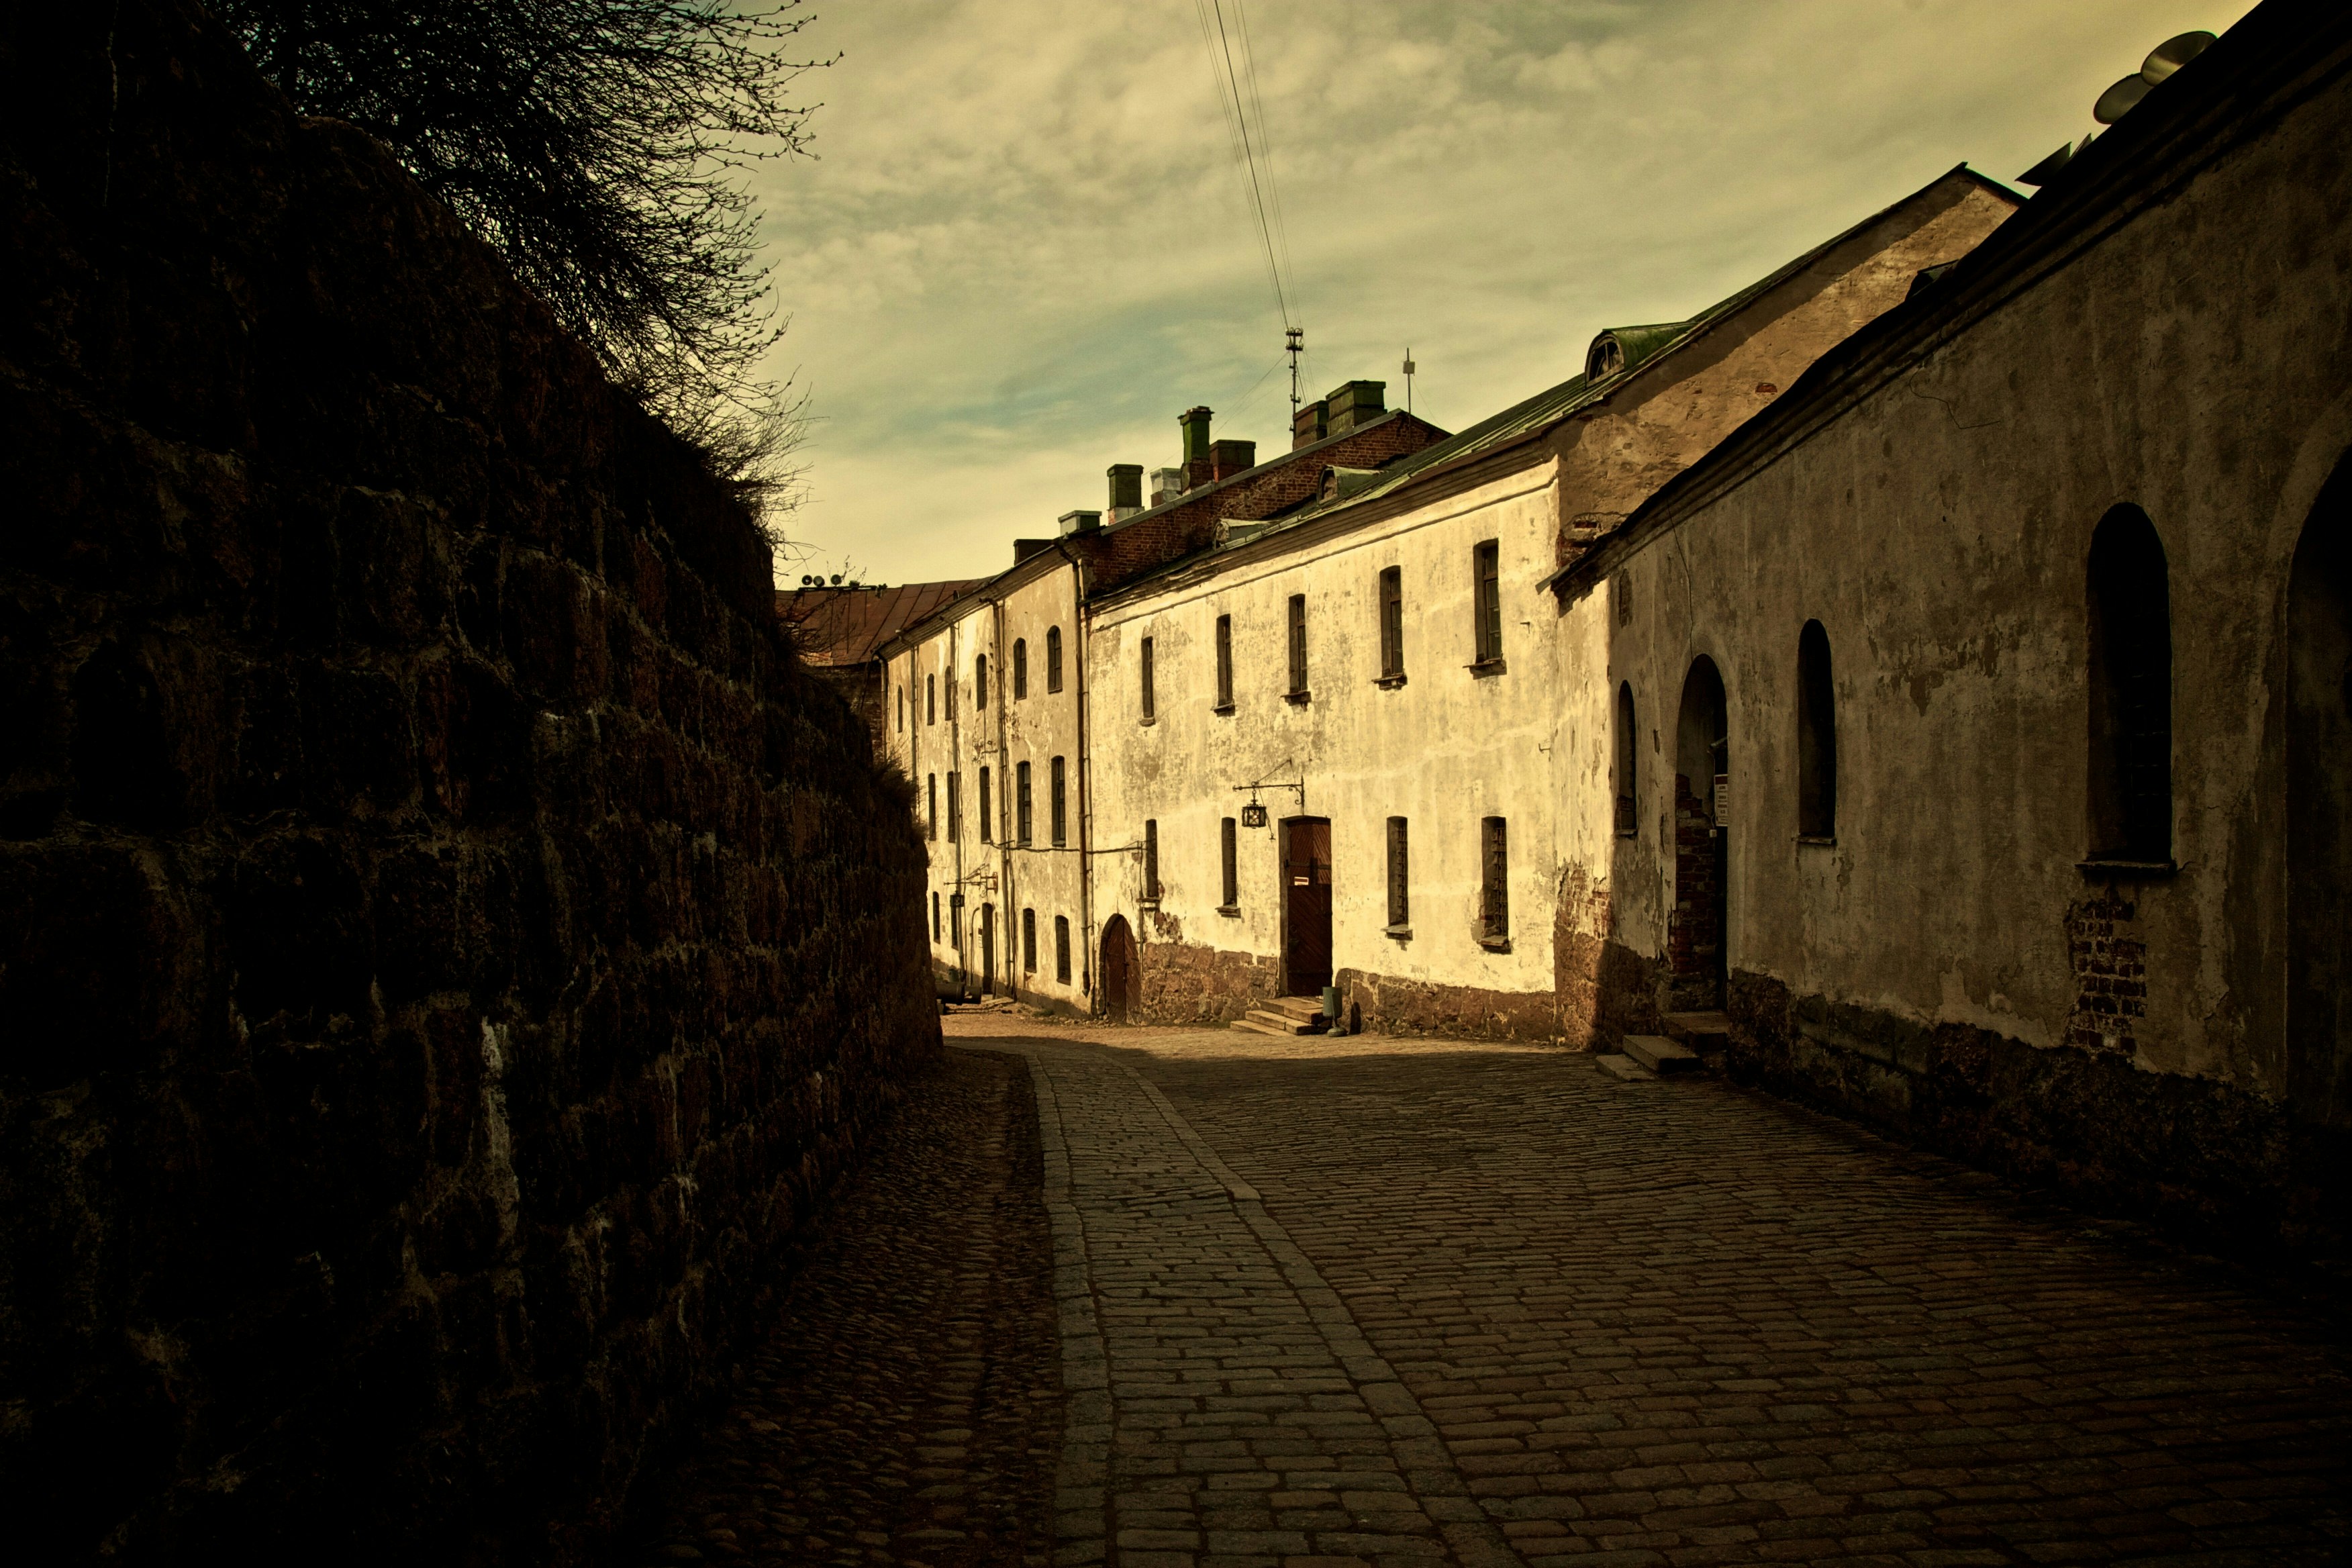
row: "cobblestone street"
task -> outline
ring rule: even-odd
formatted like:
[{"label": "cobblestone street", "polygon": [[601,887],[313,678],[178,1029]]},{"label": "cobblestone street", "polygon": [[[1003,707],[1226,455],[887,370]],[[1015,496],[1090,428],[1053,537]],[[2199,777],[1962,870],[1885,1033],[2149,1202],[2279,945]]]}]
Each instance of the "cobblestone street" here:
[{"label": "cobblestone street", "polygon": [[2335,1563],[2352,1550],[2352,1392],[2339,1310],[2296,1305],[2232,1268],[2179,1257],[1832,1121],[1713,1080],[1619,1082],[1584,1056],[1506,1046],[1076,1028],[1002,1017],[953,1017],[950,1038],[1030,1057],[1039,1110],[1069,1414],[1057,1492],[1057,1563],[1158,1568],[1532,1563]]}]

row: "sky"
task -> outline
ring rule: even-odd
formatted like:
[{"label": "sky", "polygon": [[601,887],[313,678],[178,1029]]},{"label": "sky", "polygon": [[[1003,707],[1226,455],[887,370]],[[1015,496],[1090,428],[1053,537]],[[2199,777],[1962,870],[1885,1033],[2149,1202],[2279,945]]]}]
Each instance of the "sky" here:
[{"label": "sky", "polygon": [[[2096,95],[2176,32],[2227,29],[2251,0],[1269,0],[1245,12],[1311,399],[1351,378],[1382,380],[1400,406],[1410,345],[1414,412],[1454,431],[1575,374],[1592,334],[1608,326],[1683,319],[1962,163],[2005,181],[2089,130]],[[1181,410],[1209,405],[1217,437],[1256,440],[1262,458],[1287,448],[1290,389],[1279,312],[1203,40],[1201,0],[811,0],[798,47],[838,61],[802,79],[817,156],[758,165],[761,247],[788,329],[770,366],[809,395],[808,482],[778,578],[847,571],[871,584],[982,576],[1011,564],[1013,538],[1052,533],[1062,512],[1104,507],[1109,464],[1173,464]]]}]

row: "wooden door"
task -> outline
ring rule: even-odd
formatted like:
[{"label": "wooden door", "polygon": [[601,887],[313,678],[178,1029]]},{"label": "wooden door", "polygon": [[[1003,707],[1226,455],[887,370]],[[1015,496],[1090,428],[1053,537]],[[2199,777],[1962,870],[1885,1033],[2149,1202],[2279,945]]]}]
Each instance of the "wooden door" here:
[{"label": "wooden door", "polygon": [[1103,931],[1100,972],[1104,1014],[1113,1023],[1133,1022],[1138,1004],[1139,976],[1135,942],[1131,929],[1123,915],[1114,915]]},{"label": "wooden door", "polygon": [[1282,823],[1282,879],[1284,903],[1285,994],[1297,995],[1318,995],[1330,984],[1332,970],[1332,895],[1329,822],[1324,818],[1292,818]]}]

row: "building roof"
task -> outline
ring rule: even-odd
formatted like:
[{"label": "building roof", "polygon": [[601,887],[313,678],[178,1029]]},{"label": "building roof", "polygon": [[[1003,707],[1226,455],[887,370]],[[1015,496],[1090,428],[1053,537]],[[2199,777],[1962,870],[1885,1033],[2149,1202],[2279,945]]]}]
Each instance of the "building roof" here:
[{"label": "building roof", "polygon": [[1607,540],[1545,581],[1563,596],[1585,590],[1650,538],[1767,467],[1906,371],[2146,210],[2161,205],[2212,161],[2268,125],[2279,101],[2352,70],[2352,13],[2331,0],[2265,0],[2061,168],[2040,193],[1973,250],[1947,268],[1927,269],[1909,298],[1818,358],[1786,391],[1650,496]]},{"label": "building roof", "polygon": [[853,584],[777,591],[778,616],[790,629],[805,662],[821,668],[856,665],[877,660],[879,646],[906,626],[921,620],[983,579],[901,584],[895,586]]}]

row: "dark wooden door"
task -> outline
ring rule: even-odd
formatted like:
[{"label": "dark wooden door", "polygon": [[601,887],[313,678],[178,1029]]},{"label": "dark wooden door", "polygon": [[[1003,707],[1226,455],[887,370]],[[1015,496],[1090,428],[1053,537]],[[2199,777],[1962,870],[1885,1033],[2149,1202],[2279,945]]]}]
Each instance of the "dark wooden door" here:
[{"label": "dark wooden door", "polygon": [[982,963],[982,995],[993,994],[995,988],[995,933],[992,904],[983,904],[982,908],[980,931]]},{"label": "dark wooden door", "polygon": [[1123,915],[1113,915],[1103,933],[1100,969],[1104,1014],[1113,1023],[1133,1022],[1139,991],[1139,976],[1134,936]]},{"label": "dark wooden door", "polygon": [[1332,895],[1329,823],[1328,819],[1293,818],[1282,823],[1282,879],[1284,898],[1285,994],[1317,996],[1330,983],[1332,971]]}]

